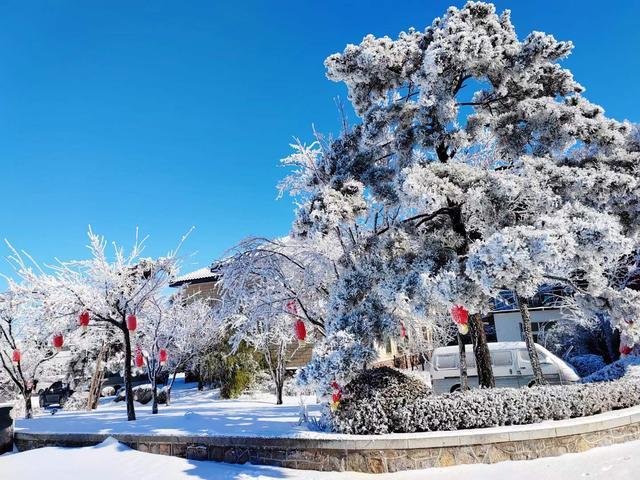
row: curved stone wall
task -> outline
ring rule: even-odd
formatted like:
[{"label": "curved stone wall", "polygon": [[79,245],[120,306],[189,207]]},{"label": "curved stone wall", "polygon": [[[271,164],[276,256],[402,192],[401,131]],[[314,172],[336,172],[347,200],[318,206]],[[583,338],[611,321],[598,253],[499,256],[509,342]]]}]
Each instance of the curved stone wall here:
[{"label": "curved stone wall", "polygon": [[[272,465],[301,469],[332,471],[352,471],[376,473],[473,463],[493,463],[501,461],[531,459],[587,450],[594,447],[640,439],[640,406],[583,418],[546,422],[538,424],[471,430],[364,436],[311,433],[303,437],[251,437],[217,436],[207,437],[116,434],[112,436],[134,449],[146,452],[203,460]],[[41,433],[22,433],[18,431],[15,435],[15,444],[20,451],[47,446],[79,447],[98,444],[110,435],[105,434]]]}]

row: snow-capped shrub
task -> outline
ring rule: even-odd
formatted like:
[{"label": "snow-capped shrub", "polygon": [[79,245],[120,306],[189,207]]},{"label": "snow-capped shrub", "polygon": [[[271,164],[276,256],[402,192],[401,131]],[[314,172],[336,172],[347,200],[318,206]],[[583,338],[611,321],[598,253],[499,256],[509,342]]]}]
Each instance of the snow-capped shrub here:
[{"label": "snow-capped shrub", "polygon": [[640,365],[640,357],[636,356],[627,356],[621,358],[618,360],[581,379],[582,384],[583,383],[606,382],[622,378],[626,374],[629,367]]},{"label": "snow-capped shrub", "polygon": [[365,428],[370,433],[385,433],[395,431],[411,431],[412,418],[410,413],[412,405],[420,399],[430,395],[430,391],[424,382],[419,379],[404,374],[387,366],[363,371],[343,388],[344,399],[340,406],[338,417],[347,422],[350,428],[355,428],[354,433],[360,433],[358,429]]},{"label": "snow-capped shrub", "polygon": [[75,411],[86,410],[88,406],[88,392],[76,391],[66,401],[63,406],[63,410],[70,411]]},{"label": "snow-capped shrub", "polygon": [[[144,405],[145,405],[151,402],[153,398],[153,388],[149,383],[144,385],[140,385],[133,388],[133,392],[134,400]],[[165,404],[167,399],[167,387],[158,388],[156,392],[157,404]]]},{"label": "snow-capped shrub", "polygon": [[152,400],[152,396],[153,394],[151,385],[147,384],[148,385],[143,385],[137,386],[133,388],[133,394],[134,400],[144,405],[148,403]]},{"label": "snow-capped shrub", "polygon": [[101,391],[101,395],[102,397],[113,396],[116,394],[115,388],[111,386],[105,386]]},{"label": "snow-capped shrub", "polygon": [[585,354],[583,355],[576,355],[569,358],[568,362],[575,370],[580,377],[586,377],[607,366],[602,356],[591,354]]},{"label": "snow-capped shrub", "polygon": [[479,389],[436,396],[426,394],[416,395],[413,391],[406,397],[399,396],[389,405],[384,403],[388,400],[374,394],[346,396],[339,408],[332,415],[332,423],[335,430],[341,433],[358,434],[373,434],[453,430],[536,423],[546,420],[556,420],[593,415],[612,410],[634,406],[640,404],[640,380],[631,378],[625,378],[613,382],[559,386],[542,386],[518,389],[499,388],[495,389]]}]

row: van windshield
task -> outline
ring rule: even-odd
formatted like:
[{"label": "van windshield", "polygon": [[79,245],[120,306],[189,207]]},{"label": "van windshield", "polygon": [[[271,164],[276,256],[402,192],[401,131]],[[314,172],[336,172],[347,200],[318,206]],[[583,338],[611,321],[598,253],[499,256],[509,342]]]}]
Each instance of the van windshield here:
[{"label": "van windshield", "polygon": [[[528,351],[526,349],[518,350],[518,358],[521,363],[530,363],[530,359]],[[549,357],[544,353],[538,350],[537,352],[540,363],[549,364],[553,363]]]}]

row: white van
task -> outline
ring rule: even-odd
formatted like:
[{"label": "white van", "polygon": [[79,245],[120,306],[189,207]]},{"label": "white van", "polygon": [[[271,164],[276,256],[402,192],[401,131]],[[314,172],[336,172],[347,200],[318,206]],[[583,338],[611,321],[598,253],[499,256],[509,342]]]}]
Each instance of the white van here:
[{"label": "white van", "polygon": [[[525,342],[497,342],[488,344],[491,354],[493,370],[496,387],[511,387],[515,388],[533,385],[533,372]],[[436,348],[433,353],[430,366],[431,381],[434,394],[457,391],[460,387],[459,364],[459,353],[458,346]],[[550,384],[568,384],[577,382],[580,378],[568,364],[541,346],[536,343],[536,347],[544,376]],[[473,388],[478,386],[477,370],[472,345],[465,345],[469,386]]]}]

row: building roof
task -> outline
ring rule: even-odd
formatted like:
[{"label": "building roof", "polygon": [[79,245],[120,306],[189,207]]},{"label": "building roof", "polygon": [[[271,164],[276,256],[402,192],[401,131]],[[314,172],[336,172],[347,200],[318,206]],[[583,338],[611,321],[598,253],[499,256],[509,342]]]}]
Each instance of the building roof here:
[{"label": "building roof", "polygon": [[170,284],[171,287],[177,287],[186,284],[206,283],[215,281],[219,278],[219,274],[213,272],[211,267],[207,266],[181,276],[177,278],[172,282]]}]

